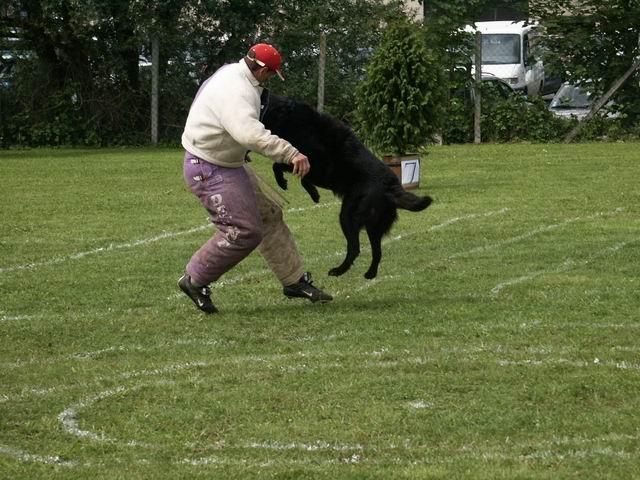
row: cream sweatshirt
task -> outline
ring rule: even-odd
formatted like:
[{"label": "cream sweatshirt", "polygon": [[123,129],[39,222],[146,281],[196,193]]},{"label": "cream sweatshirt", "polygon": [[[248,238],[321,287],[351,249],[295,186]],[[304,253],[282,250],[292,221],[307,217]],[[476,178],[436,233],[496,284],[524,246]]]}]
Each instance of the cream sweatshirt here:
[{"label": "cream sweatshirt", "polygon": [[236,168],[243,166],[245,153],[249,150],[255,151],[271,158],[278,163],[290,163],[299,151],[287,141],[270,133],[259,120],[260,108],[260,96],[263,89],[253,75],[243,59],[237,63],[225,65],[213,74],[200,88],[190,108],[182,138],[182,146],[190,153],[206,161],[219,166]]}]

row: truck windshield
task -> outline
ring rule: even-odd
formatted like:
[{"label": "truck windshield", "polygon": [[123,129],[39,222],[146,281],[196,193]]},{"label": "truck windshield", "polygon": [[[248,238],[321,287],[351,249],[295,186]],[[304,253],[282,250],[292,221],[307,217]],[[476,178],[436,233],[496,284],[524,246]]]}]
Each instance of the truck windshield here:
[{"label": "truck windshield", "polygon": [[520,36],[516,34],[482,34],[482,64],[515,64],[520,63]]}]

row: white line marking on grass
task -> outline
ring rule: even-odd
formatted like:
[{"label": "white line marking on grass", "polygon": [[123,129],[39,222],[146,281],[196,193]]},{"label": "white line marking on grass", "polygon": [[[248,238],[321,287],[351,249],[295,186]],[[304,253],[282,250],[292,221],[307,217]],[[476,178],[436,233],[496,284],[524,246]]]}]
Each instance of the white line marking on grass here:
[{"label": "white line marking on grass", "polygon": [[[479,246],[463,251],[455,253],[443,258],[434,260],[423,267],[418,269],[407,270],[398,275],[381,275],[352,291],[358,292],[367,289],[383,281],[396,279],[400,278],[405,279],[409,276],[418,274],[432,268],[439,263],[451,261],[465,256],[472,255],[498,249],[507,245],[519,242],[533,237],[540,234],[555,230],[579,221],[586,220],[591,220],[608,215],[612,216],[624,211],[624,208],[618,208],[610,212],[602,212],[584,217],[575,217],[559,223],[543,226],[520,235],[496,242],[492,244]],[[501,213],[500,212],[489,212],[491,213]]]},{"label": "white line marking on grass", "polygon": [[[69,261],[81,259],[88,256],[141,246],[145,246],[162,240],[174,238],[179,236],[188,235],[212,228],[213,224],[208,224],[181,231],[171,232],[164,232],[153,237],[117,244],[111,244],[104,247],[100,247],[90,250],[57,257],[43,261],[11,266],[5,267],[0,267],[0,273],[7,273],[22,270],[30,270],[39,268],[68,262]],[[328,207],[338,204],[340,202],[332,202],[330,203],[319,204],[310,207],[294,208],[287,210],[288,213],[295,213],[313,209]]]},{"label": "white line marking on grass", "polygon": [[405,238],[416,235],[439,230],[450,226],[461,221],[465,220],[490,217],[495,215],[504,214],[511,210],[508,208],[503,208],[499,210],[482,213],[475,213],[451,218],[442,223],[429,227],[426,231],[414,231],[386,238],[382,244],[386,244],[405,239]]},{"label": "white line marking on grass", "polygon": [[620,346],[615,346],[611,347],[611,350],[625,352],[637,353],[640,352],[640,347]]},{"label": "white line marking on grass", "polygon": [[[599,438],[554,438],[547,440],[517,444],[506,444],[502,447],[487,445],[483,448],[476,445],[461,448],[458,452],[447,453],[448,456],[493,459],[503,458],[516,460],[524,458],[536,459],[569,457],[588,458],[596,456],[638,456],[608,446],[565,452],[551,450],[554,446],[614,441],[625,441],[637,438],[626,434],[612,434]],[[429,449],[445,450],[450,448],[431,445],[412,444],[408,439],[405,443],[374,445],[331,443],[319,440],[305,442],[249,441],[231,445],[222,440],[213,445],[195,443],[183,444],[184,448],[191,450],[196,448],[234,451],[238,449],[270,450],[284,452],[296,450],[309,453],[326,451],[354,453],[350,456],[330,462],[342,463],[379,462],[376,458],[367,458],[366,454],[372,455],[395,450],[408,453]],[[134,440],[118,440],[103,433],[81,428],[79,417],[83,411],[102,401],[118,395],[124,395],[148,386],[176,385],[175,381],[159,379],[151,382],[141,382],[128,386],[122,385],[90,395],[66,408],[58,415],[58,419],[67,433],[86,440],[139,448],[166,448]],[[368,367],[377,366],[384,368],[389,362],[382,361],[383,356],[395,354],[385,346],[371,351],[359,352],[299,352],[288,354],[258,355],[243,355],[228,359],[225,363],[250,362],[265,364],[265,368],[271,368],[272,362],[303,359],[315,359],[319,361],[319,368],[335,366],[322,360],[335,356],[342,358],[362,357],[381,359],[376,363],[368,360],[361,365]],[[592,362],[577,361],[560,358],[539,362],[535,360],[514,361],[508,360],[497,360],[501,366],[520,365],[531,366],[545,363],[556,363],[580,368],[608,366],[626,370],[640,370],[640,365],[623,362],[609,362],[596,359]],[[209,457],[201,459],[184,459],[181,463],[194,465],[242,463],[256,467],[266,467],[274,465],[312,464],[322,464],[324,459],[294,459],[270,460],[266,463],[255,463],[241,459]],[[185,370],[194,367],[206,367],[220,362],[195,361],[187,363],[170,365],[159,368],[120,373],[111,379],[135,379],[148,376],[156,376]],[[78,466],[92,466],[91,462],[80,464],[61,460],[58,456],[33,455],[18,449],[0,445],[0,453],[21,461]],[[416,409],[432,408],[432,404],[421,400],[415,400],[407,405]],[[422,455],[418,458],[399,460],[403,464],[414,465],[424,460]],[[409,356],[395,363],[407,362],[416,363],[416,358]],[[515,451],[516,449],[528,451],[527,457]],[[138,459],[141,464],[153,463],[152,460]],[[441,463],[445,460],[431,459],[437,463]],[[109,379],[95,379],[99,383]],[[111,349],[103,349],[97,352],[107,352]],[[380,460],[385,463],[394,460]],[[411,352],[403,351],[405,355]],[[83,385],[73,385],[77,388]]]},{"label": "white line marking on grass", "polygon": [[574,328],[583,329],[587,328],[598,329],[631,329],[633,330],[640,329],[640,323],[633,323],[623,324],[619,323],[615,324],[611,323],[591,323],[585,324],[581,323],[559,322],[550,321],[550,322],[533,321],[529,322],[524,322],[520,323],[519,327],[524,330],[542,328],[552,328],[556,329],[567,328]]},{"label": "white line marking on grass", "polygon": [[0,323],[4,322],[15,321],[31,320],[36,318],[36,316],[30,315],[16,315],[12,316],[8,315],[5,315],[0,317]]},{"label": "white line marking on grass", "polygon": [[592,458],[596,456],[607,456],[621,458],[630,458],[632,454],[623,450],[615,450],[609,447],[602,448],[597,448],[585,450],[579,450],[567,452],[543,451],[520,456],[523,459],[558,459],[560,460],[568,458],[579,458],[583,459]]},{"label": "white line marking on grass", "polygon": [[[93,351],[80,352],[64,355],[40,358],[31,358],[27,360],[16,360],[12,362],[0,363],[0,370],[5,369],[12,369],[23,368],[28,366],[44,364],[58,364],[63,361],[83,361],[114,353],[143,352],[169,348],[175,346],[231,346],[237,343],[233,340],[203,339],[183,338],[170,341],[166,341],[155,345],[146,346],[136,345],[124,346],[122,345],[109,347]],[[359,333],[350,333],[349,335],[344,331],[339,331],[336,333],[316,336],[310,335],[287,337],[278,336],[274,338],[269,337],[270,340],[274,340],[295,343],[327,342],[346,337],[357,337]]]},{"label": "white line marking on grass", "polygon": [[53,258],[45,261],[0,268],[0,273],[6,273],[21,270],[29,270],[68,262],[68,261],[81,259],[88,256],[141,246],[147,245],[170,238],[194,233],[208,229],[212,225],[206,225],[182,231],[174,232],[166,232],[150,238],[142,239],[130,242],[117,244],[111,244],[105,247],[101,247],[91,250]]},{"label": "white line marking on grass", "polygon": [[[158,446],[133,440],[124,442],[95,431],[82,429],[79,424],[78,415],[98,402],[117,395],[135,391],[147,386],[156,385],[175,384],[169,381],[160,380],[152,383],[145,382],[130,386],[118,386],[84,398],[64,410],[58,415],[58,419],[68,433],[78,437],[97,442],[105,442],[119,444],[133,447],[158,448]],[[625,370],[640,370],[640,365],[623,362],[608,362],[596,359],[592,362],[570,360],[560,358],[541,360],[496,360],[497,364],[501,366],[524,366],[561,365],[578,368],[599,367],[612,367]],[[296,449],[309,451],[324,450],[342,451],[347,450],[363,450],[362,445],[349,446],[332,444],[318,441],[311,443],[298,443],[294,442],[286,444],[275,442],[249,442],[241,448],[279,450],[291,450]],[[128,379],[146,376],[154,376],[184,370],[193,366],[211,366],[214,362],[192,362],[187,364],[172,365],[158,369],[123,373],[118,376],[122,379]],[[236,358],[237,362],[255,362],[270,365],[270,360],[284,360],[302,358],[309,360],[311,357],[324,358],[325,354],[315,355],[302,352],[294,354],[279,354],[266,357],[250,355]],[[373,367],[385,368],[392,367],[408,362],[412,364],[416,363],[416,359],[412,357],[391,361],[377,360],[377,362],[367,361],[363,364],[366,368]],[[377,358],[389,351],[385,348],[376,351],[345,354],[339,355],[343,357],[361,356]],[[409,403],[410,407],[417,409],[432,408],[433,404],[418,400]],[[340,363],[320,362],[319,367],[325,368],[342,367]],[[227,444],[219,442],[215,448],[223,448]],[[292,369],[291,373],[296,373],[299,369]],[[307,368],[306,363],[303,370]]]},{"label": "white line marking on grass", "polygon": [[[210,363],[194,361],[181,364],[173,364],[158,369],[123,372],[113,377],[98,376],[93,378],[94,383],[98,383],[107,381],[111,381],[115,378],[123,380],[148,376],[157,376],[193,368],[210,366]],[[75,388],[86,389],[92,386],[90,383],[77,383],[79,384],[56,385],[45,388],[26,386],[18,394],[0,396],[0,403],[19,400],[33,396],[45,396],[71,390]]]},{"label": "white line marking on grass", "polygon": [[606,361],[596,358],[592,361],[579,361],[561,358],[553,359],[538,360],[534,359],[516,360],[497,360],[498,365],[506,367],[511,366],[530,366],[534,367],[538,366],[559,365],[577,368],[603,368],[601,367],[613,368],[623,370],[640,370],[640,364],[635,364],[624,362]]},{"label": "white line marking on grass", "polygon": [[21,368],[32,365],[45,364],[58,364],[63,361],[82,361],[112,353],[135,352],[144,352],[176,346],[190,345],[205,346],[212,346],[229,345],[236,342],[230,341],[225,342],[218,340],[206,340],[190,339],[178,339],[174,341],[169,341],[146,347],[138,345],[124,346],[114,346],[94,351],[73,353],[73,354],[42,358],[33,358],[26,360],[16,360],[12,362],[0,364],[0,369],[14,369]]},{"label": "white line marking on grass", "polygon": [[317,209],[331,207],[342,204],[340,203],[342,202],[334,201],[336,202],[331,202],[319,204],[316,204],[312,206],[308,207],[293,207],[286,210],[285,213],[295,213],[304,212],[304,211]]},{"label": "white line marking on grass", "polygon": [[[396,241],[399,241],[411,236],[437,231],[464,220],[480,218],[485,218],[509,212],[510,208],[503,208],[498,210],[481,213],[475,213],[451,218],[442,223],[430,227],[425,231],[418,231],[410,232],[392,237],[383,240],[383,245],[387,245]],[[409,270],[400,275],[383,275],[367,281],[368,282],[352,291],[358,292],[366,289],[384,280],[390,280],[400,278],[406,278],[407,275],[412,275],[425,269],[413,271]],[[344,251],[334,253],[331,257],[344,255]],[[344,292],[338,290],[334,295],[339,295]]]},{"label": "white line marking on grass", "polygon": [[183,459],[176,464],[196,467],[219,466],[229,466],[259,469],[276,468],[283,466],[305,468],[360,464],[388,466],[390,464],[402,466],[406,468],[439,465],[452,465],[452,457],[459,457],[485,461],[510,461],[514,462],[523,461],[547,460],[556,459],[560,460],[571,459],[592,459],[597,457],[632,458],[638,457],[636,453],[623,450],[617,450],[607,447],[584,450],[576,450],[567,452],[545,451],[523,455],[492,452],[461,452],[447,453],[444,459],[427,458],[389,458],[381,459],[365,457],[355,454],[350,457],[336,459],[296,460],[298,459],[274,460],[262,462],[252,462],[245,459],[232,459],[216,457],[203,457],[192,459]]},{"label": "white line marking on grass", "polygon": [[[268,269],[260,269],[236,275],[230,275],[217,282],[212,283],[210,286],[213,290],[241,283],[248,279],[265,276],[273,273]],[[454,217],[436,225],[430,227],[426,231],[430,232],[439,230],[445,228],[461,221],[472,219],[490,217],[495,215],[507,213],[509,208],[503,208],[499,210],[480,213],[475,213]],[[412,231],[382,240],[384,245],[397,241],[403,240],[409,237],[426,233],[423,231]],[[344,256],[344,249],[331,253],[319,255],[307,258],[307,262],[314,262],[321,260]],[[168,301],[185,298],[183,293],[177,292],[167,297]],[[339,202],[331,204],[326,204],[321,206],[331,206],[339,203]],[[363,251],[368,248],[364,246]],[[338,295],[342,292],[335,292]],[[291,210],[298,211],[296,209]]]},{"label": "white line marking on grass", "polygon": [[332,451],[341,452],[357,450],[360,451],[365,449],[361,444],[350,445],[346,444],[333,444],[323,441],[317,441],[309,443],[302,443],[292,442],[288,443],[272,442],[249,442],[239,448],[252,449],[257,449],[281,451],[287,451],[296,450],[312,452],[319,451]]},{"label": "white line marking on grass", "polygon": [[466,255],[480,253],[501,248],[501,247],[528,239],[538,235],[544,233],[559,229],[566,226],[580,221],[593,220],[605,216],[613,216],[624,211],[624,208],[618,208],[610,212],[601,212],[591,215],[583,217],[575,217],[559,223],[543,226],[523,234],[500,241],[489,245],[476,247],[466,251],[453,254],[447,257],[447,260],[453,260]]},{"label": "white line marking on grass", "polygon": [[287,459],[283,461],[278,461],[270,460],[262,462],[254,462],[244,459],[231,459],[209,456],[211,457],[203,457],[192,459],[184,459],[176,463],[179,465],[183,465],[196,467],[219,466],[229,466],[250,468],[257,469],[263,469],[281,467],[312,467],[334,465],[339,465],[342,463],[347,463],[347,459],[335,460],[337,459],[323,460],[307,460]]},{"label": "white line marking on grass", "polygon": [[[99,350],[87,352],[81,352],[69,355],[63,358],[72,359],[81,360],[96,357],[106,353],[121,352],[127,351],[129,349],[123,346],[114,346]],[[129,347],[132,349],[137,350],[141,350],[141,347]]]},{"label": "white line marking on grass", "polygon": [[[101,443],[107,443],[125,445],[130,447],[159,448],[159,446],[135,440],[131,440],[124,442],[108,436],[102,432],[98,433],[90,430],[85,430],[80,427],[78,417],[81,412],[91,407],[99,401],[121,394],[132,392],[151,385],[163,385],[173,383],[162,380],[156,382],[138,384],[131,387],[119,386],[85,398],[62,411],[57,417],[64,429],[68,433],[77,437]],[[272,442],[248,442],[242,445],[228,446],[223,440],[213,445],[205,446],[205,448],[213,448],[217,449],[234,448],[283,451],[298,450],[310,452],[321,451],[330,451],[343,452],[356,450],[360,451],[364,449],[363,445],[332,444],[322,441],[307,443],[292,442],[288,443]],[[188,448],[202,448],[203,446],[193,442],[184,446]]]},{"label": "white line marking on grass", "polygon": [[[426,230],[429,232],[436,231],[464,220],[487,217],[508,212],[509,208],[504,208],[499,210],[482,213],[475,213],[452,218],[440,224],[432,226]],[[263,269],[238,275],[214,283],[209,286],[213,289],[220,288],[241,283],[250,278],[264,276],[270,274],[271,270],[267,269]],[[426,233],[423,231],[413,231],[387,238],[382,241],[384,245],[405,239],[409,237]],[[331,253],[312,257],[307,259],[310,262],[344,256],[344,249]],[[179,292],[168,298],[170,299],[183,298],[185,295]],[[369,247],[364,247],[363,251],[367,249]],[[335,293],[340,295],[340,292]]]},{"label": "white line marking on grass", "polygon": [[65,430],[69,433],[75,436],[101,442],[112,441],[102,433],[98,434],[94,432],[80,429],[77,417],[79,411],[85,409],[90,406],[99,401],[133,389],[132,387],[128,389],[122,386],[120,386],[113,389],[104,391],[94,396],[89,397],[66,409],[58,415],[58,419],[62,424]]},{"label": "white line marking on grass", "polygon": [[[246,355],[234,356],[214,361],[196,361],[179,364],[174,364],[155,369],[123,372],[113,376],[98,376],[94,378],[92,383],[84,383],[61,385],[56,385],[48,387],[34,386],[24,386],[19,392],[10,394],[0,394],[0,404],[12,401],[17,401],[35,396],[42,397],[75,389],[86,389],[97,383],[110,382],[114,379],[127,380],[143,377],[159,376],[199,367],[204,368],[216,365],[240,365],[248,363],[271,365],[285,373],[295,374],[299,372],[315,371],[321,368],[341,368],[345,366],[339,361],[331,361],[334,357],[338,359],[362,357],[366,360],[361,364],[365,368],[392,368],[400,364],[421,365],[430,363],[429,358],[409,355],[409,352],[404,352],[405,356],[398,359],[370,361],[366,359],[373,358],[381,358],[384,349],[372,352],[316,352],[312,353],[300,352],[288,354],[254,355]],[[482,352],[493,354],[508,354],[509,351],[501,348],[489,349],[485,346],[465,351],[459,349],[455,351],[470,355]],[[622,370],[638,370],[638,365],[623,362],[609,362],[600,360],[599,366],[613,366]],[[303,362],[284,366],[276,365],[272,362],[293,361],[299,360]],[[326,360],[316,365],[309,365],[310,360]],[[128,351],[116,346],[113,351]],[[510,361],[505,360],[504,366],[508,365]],[[579,329],[585,326],[574,325]],[[445,354],[448,349],[441,349]],[[144,350],[140,346],[135,349]],[[103,353],[111,349],[103,349]],[[476,357],[471,361],[478,361]],[[635,324],[634,329],[640,326]],[[568,353],[564,351],[556,353]]]},{"label": "white line marking on grass", "polygon": [[133,378],[137,378],[143,376],[154,376],[163,375],[169,373],[173,373],[197,367],[205,367],[210,365],[210,362],[194,361],[180,364],[175,364],[156,369],[148,370],[148,369],[136,371],[126,372],[119,374],[118,377],[125,380]]},{"label": "white line marking on grass", "polygon": [[639,440],[640,435],[634,435],[613,433],[612,433],[598,437],[587,438],[583,437],[554,437],[545,441],[541,441],[524,443],[521,445],[525,448],[531,446],[535,446],[539,447],[550,446],[550,447],[564,445],[582,445],[592,443],[616,441],[622,441]]},{"label": "white line marking on grass", "polygon": [[14,448],[3,445],[0,445],[0,454],[11,457],[23,462],[32,463],[38,463],[50,465],[71,466],[78,466],[76,462],[64,460],[58,456],[46,456],[31,454],[19,449]]},{"label": "white line marking on grass", "polygon": [[[585,459],[592,459],[597,457],[636,458],[638,452],[630,452],[610,447],[595,447],[590,449],[572,450],[565,452],[550,450],[543,450],[526,454],[510,453],[499,452],[488,450],[483,451],[475,446],[463,448],[459,451],[449,451],[441,458],[436,458],[433,453],[426,460],[422,454],[419,458],[390,458],[378,459],[356,454],[341,459],[327,459],[317,458],[301,459],[287,458],[280,460],[269,460],[261,462],[244,459],[207,456],[209,457],[186,458],[172,463],[176,465],[196,467],[219,466],[228,466],[265,469],[275,467],[319,467],[360,463],[389,465],[388,464],[402,465],[409,468],[424,465],[434,465],[451,464],[453,458],[469,458],[486,461],[498,460],[503,461],[527,461],[576,458]],[[105,466],[99,462],[88,462],[80,463],[73,461],[63,460],[59,457],[36,455],[14,448],[0,445],[0,454],[5,455],[26,463],[38,463],[57,466],[93,468]],[[403,448],[393,445],[374,447],[366,450],[377,454],[382,452],[398,450],[404,453],[423,450],[424,448],[407,445]],[[141,458],[132,462],[137,465],[151,465],[160,461]],[[443,450],[436,446],[426,447],[430,450]],[[504,445],[502,451],[510,446]],[[536,448],[535,444],[529,448]]]},{"label": "white line marking on grass", "polygon": [[103,443],[122,444],[131,447],[155,448],[153,445],[135,440],[131,440],[124,442],[112,438],[101,432],[99,433],[89,430],[84,430],[80,428],[78,418],[80,411],[89,408],[99,401],[121,394],[133,392],[150,385],[173,385],[174,382],[164,380],[160,380],[152,383],[142,383],[129,387],[119,386],[115,388],[107,390],[86,398],[66,409],[58,415],[58,419],[68,433],[81,438],[85,438],[94,441]]},{"label": "white line marking on grass", "polygon": [[628,245],[639,242],[637,240],[622,242],[594,253],[587,258],[582,260],[574,260],[569,258],[555,268],[537,271],[501,283],[495,286],[491,291],[492,295],[497,295],[506,287],[530,281],[538,277],[551,274],[556,274],[587,265],[598,259],[619,251]]},{"label": "white line marking on grass", "polygon": [[429,228],[429,231],[433,231],[441,229],[463,220],[479,218],[485,218],[490,217],[495,215],[504,214],[511,210],[508,208],[503,208],[498,210],[481,213],[475,213],[452,218],[440,224],[435,225]]},{"label": "white line marking on grass", "polygon": [[561,460],[573,458],[588,459],[603,456],[621,458],[629,458],[636,457],[637,454],[621,450],[614,450],[608,446],[603,448],[596,448],[585,450],[576,450],[564,452],[553,451],[549,450],[520,455],[491,452],[480,453],[467,455],[472,458],[476,458],[488,461],[495,460],[520,460],[524,461],[537,460],[547,460],[556,459]]},{"label": "white line marking on grass", "polygon": [[[308,353],[300,351],[296,353],[264,355],[241,355],[215,361],[195,361],[169,365],[159,368],[123,372],[113,376],[98,376],[93,378],[93,383],[110,382],[114,379],[127,380],[143,377],[150,377],[179,372],[187,369],[223,364],[234,364],[239,365],[247,363],[268,364],[274,362],[295,359],[325,358],[329,356],[345,357],[345,353],[339,352]],[[4,394],[0,396],[0,403],[19,400],[33,396],[45,396],[75,389],[86,389],[92,387],[92,383],[76,383],[78,384],[55,385],[50,387],[26,386],[18,393],[10,395]],[[369,356],[369,353],[353,353],[348,356]],[[334,368],[335,364],[324,364]]]}]

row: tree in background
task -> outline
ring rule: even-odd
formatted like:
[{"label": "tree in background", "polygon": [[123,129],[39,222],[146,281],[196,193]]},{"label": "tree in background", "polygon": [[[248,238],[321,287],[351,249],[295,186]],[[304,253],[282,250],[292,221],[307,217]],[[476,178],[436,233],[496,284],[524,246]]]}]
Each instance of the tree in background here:
[{"label": "tree in background", "polygon": [[[133,8],[141,2],[96,0],[89,2],[44,0],[40,1],[9,1],[0,13],[0,23],[9,27],[22,41],[29,53],[19,64],[10,84],[1,94],[10,98],[15,115],[4,121],[0,131],[0,145],[22,143],[32,145],[128,143],[137,143],[146,138],[148,118],[148,91],[142,87],[139,65],[140,46],[144,38],[141,19],[146,12]],[[163,2],[159,16],[172,17],[180,10],[175,2]]]},{"label": "tree in background", "polygon": [[426,14],[423,24],[423,30],[426,42],[445,72],[444,80],[446,100],[446,107],[442,112],[442,138],[445,143],[463,143],[473,139],[473,107],[455,92],[469,91],[473,85],[471,74],[471,61],[474,54],[474,35],[464,31],[464,27],[477,21],[488,7],[498,2],[486,0],[426,0]]},{"label": "tree in background", "polygon": [[383,0],[333,0],[322,4],[309,0],[236,0],[232,2],[205,2],[197,0],[94,0],[87,2],[64,0],[7,0],[0,9],[0,24],[19,35],[31,54],[14,72],[13,82],[0,91],[3,121],[0,127],[0,146],[23,144],[33,145],[84,144],[96,145],[145,143],[149,138],[150,72],[141,56],[151,58],[151,37],[159,39],[161,54],[161,139],[177,143],[190,102],[200,82],[225,62],[238,61],[256,41],[271,41],[283,51],[287,83],[271,85],[299,99],[314,104],[317,81],[317,62],[320,25],[328,32],[327,91],[327,110],[339,116],[347,115],[354,107],[352,92],[360,76],[367,52],[377,44],[381,27],[388,18],[400,15],[400,1],[383,4]]},{"label": "tree in background", "polygon": [[312,105],[316,104],[318,77],[319,40],[321,32],[326,33],[327,45],[325,85],[325,111],[349,123],[353,122],[353,113],[356,107],[353,91],[364,76],[364,67],[380,40],[384,26],[395,19],[404,17],[401,1],[361,0],[330,0],[322,3],[312,0],[289,0],[284,2],[269,31],[270,37],[283,51],[287,79],[285,83],[271,82],[271,87],[275,90]]},{"label": "tree in background", "polygon": [[356,94],[358,101],[356,116],[358,129],[362,136],[374,149],[383,154],[403,155],[414,152],[431,141],[434,135],[440,132],[444,103],[444,85],[442,68],[426,45],[420,27],[405,20],[394,23],[386,30],[379,48],[375,51],[366,71],[366,77],[358,87]]},{"label": "tree in background", "polygon": [[[325,87],[326,111],[349,122],[353,121],[356,85],[364,79],[364,66],[378,46],[383,28],[401,15],[401,1],[365,0],[239,0],[220,2],[196,0],[4,0],[0,5],[0,35],[4,36],[2,70],[0,74],[0,146],[81,144],[98,145],[147,143],[150,137],[150,70],[140,56],[150,58],[152,37],[160,41],[160,140],[177,144],[186,114],[197,86],[221,64],[239,59],[251,44],[259,40],[272,42],[283,51],[287,83],[271,82],[271,88],[314,105],[316,101],[320,31],[327,32],[327,57]],[[550,33],[546,63],[556,62],[573,79],[590,79],[597,94],[619,77],[638,53],[639,3],[635,0],[610,0],[604,8],[594,0],[582,0],[579,12],[570,0],[540,0],[531,3],[532,14],[540,17]],[[480,17],[483,10],[497,2],[486,0],[428,0],[428,14],[424,22],[423,35],[435,60],[445,66],[447,91],[451,92],[471,81],[468,72],[472,42],[460,29]],[[637,73],[616,96],[628,125],[638,124],[640,101]],[[442,116],[448,126],[459,122],[449,103]]]},{"label": "tree in background", "polygon": [[[557,70],[564,72],[567,80],[573,83],[579,83],[599,97],[631,66],[640,54],[640,3],[636,0],[610,0],[606,2],[595,0],[583,0],[579,2],[568,0],[539,0],[531,5],[532,15],[540,19],[546,30],[546,36],[542,39],[546,53],[545,62]],[[628,126],[640,124],[640,72],[636,71],[635,75],[629,79],[614,97],[623,114],[622,122]]]}]

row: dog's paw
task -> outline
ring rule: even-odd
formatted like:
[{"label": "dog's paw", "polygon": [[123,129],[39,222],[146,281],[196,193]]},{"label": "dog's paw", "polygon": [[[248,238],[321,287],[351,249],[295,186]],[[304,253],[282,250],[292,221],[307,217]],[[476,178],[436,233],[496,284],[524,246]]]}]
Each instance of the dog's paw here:
[{"label": "dog's paw", "polygon": [[329,276],[340,276],[345,273],[342,269],[335,267],[337,268],[332,268],[328,273]]},{"label": "dog's paw", "polygon": [[374,279],[377,275],[377,270],[375,270],[373,271],[369,270],[364,274],[364,278],[367,279]]},{"label": "dog's paw", "polygon": [[283,179],[277,179],[277,182],[281,189],[286,190],[287,190],[288,186],[288,183],[286,179],[282,178]]},{"label": "dog's paw", "polygon": [[314,203],[319,203],[320,197],[320,196],[317,192],[313,195],[311,195],[311,197]]}]

